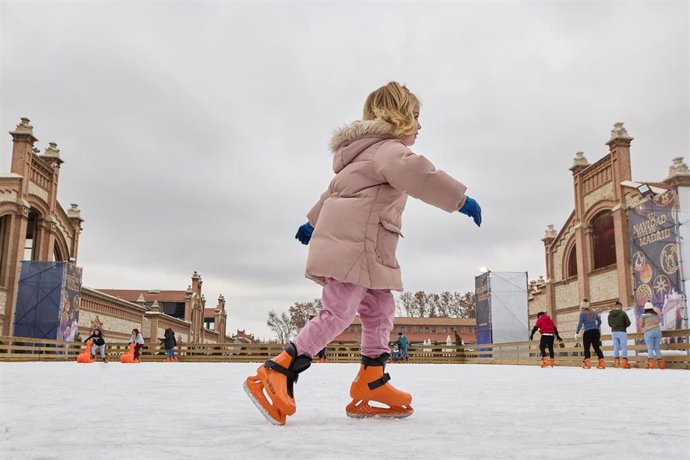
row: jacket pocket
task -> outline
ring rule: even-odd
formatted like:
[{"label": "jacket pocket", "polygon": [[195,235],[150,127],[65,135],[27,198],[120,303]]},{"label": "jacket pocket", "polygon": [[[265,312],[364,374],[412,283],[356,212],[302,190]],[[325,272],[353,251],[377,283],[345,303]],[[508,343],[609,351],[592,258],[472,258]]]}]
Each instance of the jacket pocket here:
[{"label": "jacket pocket", "polygon": [[399,237],[402,237],[400,229],[396,226],[387,221],[381,220],[379,224],[377,239],[375,249],[377,262],[392,268],[398,268],[399,265],[395,256]]}]

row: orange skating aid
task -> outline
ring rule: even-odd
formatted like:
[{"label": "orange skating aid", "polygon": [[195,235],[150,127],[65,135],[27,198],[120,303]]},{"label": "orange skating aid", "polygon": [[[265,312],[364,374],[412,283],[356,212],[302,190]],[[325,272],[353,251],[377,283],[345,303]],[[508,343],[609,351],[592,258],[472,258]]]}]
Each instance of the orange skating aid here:
[{"label": "orange skating aid", "polygon": [[[351,385],[350,394],[352,400],[346,407],[346,415],[353,418],[380,417],[403,418],[411,415],[414,411],[411,405],[412,398],[410,394],[399,390],[389,383],[390,378],[389,374],[384,372],[388,354],[384,354],[375,359],[362,356],[362,361],[359,372]],[[371,406],[368,401],[373,401],[389,407]]]},{"label": "orange skating aid", "polygon": [[88,341],[87,341],[85,345],[85,349],[77,356],[77,363],[93,363],[94,361],[90,353],[91,353],[92,341],[90,340]]},{"label": "orange skating aid", "polygon": [[296,412],[293,389],[294,384],[298,379],[298,374],[307,369],[311,364],[312,359],[306,355],[298,356],[296,347],[292,343],[276,357],[267,361],[257,369],[257,375],[248,377],[243,386],[248,396],[268,421],[276,425],[285,425],[286,417],[292,415]]},{"label": "orange skating aid", "polygon": [[136,344],[135,343],[131,343],[128,351],[122,354],[120,358],[120,362],[123,363],[137,363],[140,361],[134,359],[134,352]]}]

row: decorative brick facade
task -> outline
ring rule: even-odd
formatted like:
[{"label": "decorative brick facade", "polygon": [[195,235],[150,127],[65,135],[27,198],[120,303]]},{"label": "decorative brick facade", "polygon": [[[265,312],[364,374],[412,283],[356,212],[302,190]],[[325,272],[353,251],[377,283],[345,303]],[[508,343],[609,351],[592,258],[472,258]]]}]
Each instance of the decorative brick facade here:
[{"label": "decorative brick facade", "polygon": [[618,284],[618,273],[616,267],[612,267],[596,273],[590,274],[589,279],[590,295],[589,300],[594,303],[606,302],[609,299],[616,299],[619,297]]},{"label": "decorative brick facade", "polygon": [[[13,334],[21,260],[77,262],[79,241],[83,222],[77,204],[72,203],[66,212],[57,200],[57,193],[60,171],[63,164],[57,144],[50,142],[43,153],[34,146],[38,141],[28,118],[22,118],[14,131],[10,132],[13,141],[11,173],[0,175],[0,292],[0,336]],[[185,311],[185,318],[174,318],[144,303],[137,303],[137,297],[130,300],[82,287],[79,320],[79,333],[83,338],[94,325],[100,327],[108,340],[127,340],[134,328],[139,329],[147,340],[156,343],[162,333],[151,336],[151,332],[172,328],[183,342],[196,341],[207,343],[224,342],[226,322],[225,300],[222,295],[212,313],[215,331],[204,330],[204,313],[205,300],[201,291],[201,276],[194,272],[191,285],[187,291],[179,291]]]},{"label": "decorative brick facade", "polygon": [[[588,298],[593,308],[599,311],[609,308],[618,300],[626,309],[633,306],[630,239],[628,227],[628,208],[637,205],[643,198],[636,187],[641,184],[631,181],[630,146],[633,138],[629,136],[622,123],[616,123],[607,142],[609,153],[593,164],[589,163],[582,152],[577,152],[571,169],[574,197],[574,210],[559,232],[550,224],[543,239],[545,251],[546,269],[546,280],[530,282],[529,299],[529,309],[531,324],[536,319],[536,311],[545,311],[554,318],[561,333],[566,335],[574,332],[578,318],[580,300]],[[654,184],[665,188],[690,184],[690,171],[680,158],[673,158],[674,164],[663,184]],[[567,273],[570,260],[576,262],[574,268],[573,273]],[[600,243],[605,239],[607,244]]]}]

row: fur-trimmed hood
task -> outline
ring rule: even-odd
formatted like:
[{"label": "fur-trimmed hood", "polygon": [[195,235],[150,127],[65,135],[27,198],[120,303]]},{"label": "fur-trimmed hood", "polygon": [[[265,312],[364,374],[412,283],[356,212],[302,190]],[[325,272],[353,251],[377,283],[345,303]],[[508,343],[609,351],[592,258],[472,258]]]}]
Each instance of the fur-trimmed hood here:
[{"label": "fur-trimmed hood", "polygon": [[334,155],[333,162],[333,169],[336,174],[340,171],[362,152],[375,143],[388,138],[395,138],[392,125],[382,120],[358,120],[334,131],[330,144],[330,148]]}]

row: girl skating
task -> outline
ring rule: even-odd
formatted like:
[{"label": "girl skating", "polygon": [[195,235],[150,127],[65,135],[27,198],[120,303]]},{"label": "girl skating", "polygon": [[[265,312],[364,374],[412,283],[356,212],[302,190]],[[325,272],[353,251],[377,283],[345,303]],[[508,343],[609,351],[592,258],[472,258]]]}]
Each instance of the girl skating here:
[{"label": "girl skating", "polygon": [[[405,86],[392,82],[370,94],[365,103],[363,119],[337,131],[332,140],[334,179],[308,214],[308,222],[300,227],[296,236],[304,245],[311,242],[305,275],[323,286],[323,308],[301,331],[283,352],[257,369],[257,374],[246,379],[244,386],[249,397],[270,422],[281,426],[296,410],[293,388],[298,376],[310,366],[313,355],[349,326],[358,312],[362,323],[361,366],[350,390],[351,401],[346,408],[347,415],[353,417],[406,417],[412,414],[411,395],[394,387],[384,370],[389,354],[388,344],[396,307],[390,290],[402,290],[401,271],[395,255],[402,224],[401,219],[408,195],[449,212],[460,212],[472,217],[476,225],[481,225],[481,210],[477,202],[465,195],[466,186],[439,170],[423,156],[414,154],[408,147],[414,144],[421,127],[418,120],[420,106],[416,97]],[[371,406],[368,401],[383,403],[387,408]]]}]

